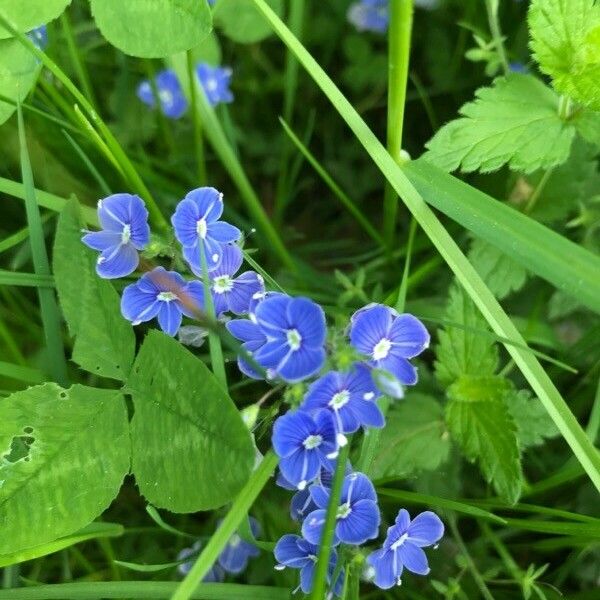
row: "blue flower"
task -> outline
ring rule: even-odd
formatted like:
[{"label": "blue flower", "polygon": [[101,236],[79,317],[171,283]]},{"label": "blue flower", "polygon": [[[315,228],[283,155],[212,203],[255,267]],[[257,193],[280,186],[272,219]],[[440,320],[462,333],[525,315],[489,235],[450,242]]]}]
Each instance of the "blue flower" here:
[{"label": "blue flower", "polygon": [[325,316],[322,309],[312,301],[306,298],[294,298],[284,295],[276,295],[264,299],[257,306],[254,315],[259,328],[267,338],[267,342],[254,353],[255,360],[266,369],[271,369],[286,382],[295,383],[313,375],[321,369],[325,359],[324,345],[326,336]]},{"label": "blue flower", "polygon": [[529,73],[529,71],[528,67],[524,64],[520,62],[516,61],[509,63],[509,70],[512,72],[517,73],[521,73],[525,74]]},{"label": "blue flower", "polygon": [[347,14],[348,21],[355,26],[358,31],[369,31],[377,33],[386,33],[389,23],[389,15],[388,0],[361,0],[351,5]]},{"label": "blue flower", "polygon": [[158,267],[145,274],[135,283],[128,286],[124,289],[121,301],[121,311],[124,317],[134,325],[151,320],[156,317],[162,330],[170,336],[175,336],[181,324],[183,314],[189,317],[195,317],[204,306],[203,295],[203,285],[198,281],[186,282],[182,276],[175,272],[166,270],[162,267]]},{"label": "blue flower", "polygon": [[96,270],[99,276],[107,279],[124,277],[134,272],[139,263],[138,250],[143,250],[149,241],[150,231],[147,221],[148,217],[148,212],[143,201],[138,196],[124,193],[120,193],[109,196],[98,202],[98,217],[103,231],[86,233],[82,238],[82,242],[93,249],[101,252],[96,265]]},{"label": "blue flower", "polygon": [[218,267],[210,273],[211,289],[215,311],[217,315],[230,311],[236,314],[247,314],[254,295],[264,292],[264,282],[261,276],[253,271],[246,271],[234,279],[234,276],[242,265],[243,258],[239,246],[228,244],[223,247],[222,259]]},{"label": "blue flower", "polygon": [[[296,535],[286,534],[277,543],[274,550],[274,555],[279,564],[274,568],[281,570],[287,567],[300,570],[300,588],[304,594],[309,594],[312,589],[318,553],[318,546],[310,543],[301,537]],[[328,582],[330,582],[336,567],[337,559],[337,553],[333,548],[329,556],[328,574]],[[343,581],[343,571],[336,581],[334,592],[337,596],[341,591],[341,585]]]},{"label": "blue flower", "polygon": [[[226,327],[231,334],[237,339],[243,342],[241,346],[244,352],[252,354],[266,343],[267,338],[256,323],[249,319],[234,319],[226,322]],[[241,372],[247,376],[254,379],[261,379],[264,377],[254,368],[240,355],[238,355],[237,363]]]},{"label": "blue flower", "polygon": [[311,384],[306,394],[301,409],[309,411],[324,409],[331,411],[334,416],[338,434],[338,444],[345,445],[347,441],[343,434],[356,432],[359,427],[384,427],[385,419],[376,401],[379,394],[371,376],[369,368],[357,362],[348,372],[331,371]]},{"label": "blue flower", "polygon": [[224,67],[213,67],[205,63],[201,63],[196,66],[196,73],[209,103],[213,106],[223,103],[229,103],[233,101],[233,96],[229,88],[231,81],[232,72],[230,68]]},{"label": "blue flower", "polygon": [[[225,573],[221,567],[215,563],[201,581],[205,583],[219,583],[223,581],[225,577]],[[201,548],[201,542],[197,541],[190,547],[182,549],[177,556],[177,560],[180,561],[192,556],[198,555]],[[184,576],[188,574],[194,564],[193,560],[181,563],[177,568],[179,573]]]},{"label": "blue flower", "polygon": [[171,220],[174,228],[176,237],[183,247],[183,255],[195,273],[202,273],[200,253],[200,244],[203,245],[209,272],[219,266],[223,253],[223,245],[237,241],[241,235],[240,230],[226,222],[219,220],[223,212],[223,195],[213,187],[202,187],[189,192],[183,200],[178,203],[176,210]]},{"label": "blue flower", "polygon": [[[377,537],[380,521],[380,515],[374,486],[366,475],[357,472],[346,476],[343,483],[340,502],[337,512],[334,534],[334,544],[341,542],[354,545],[358,545]],[[314,502],[320,508],[307,515],[302,527],[302,534],[311,543],[318,544],[320,541],[330,495],[330,490],[323,486],[311,486],[311,494]]]},{"label": "blue flower", "polygon": [[[252,544],[243,540],[236,532],[228,541],[226,546],[219,556],[218,561],[221,567],[226,571],[233,574],[238,574],[246,569],[249,558],[258,556],[260,552],[258,548]],[[260,535],[260,526],[256,519],[250,516],[249,519],[251,531],[255,537]]]},{"label": "blue flower", "polygon": [[387,536],[382,548],[374,552],[367,557],[367,562],[375,569],[375,584],[382,589],[388,589],[395,585],[400,585],[402,572],[404,568],[416,574],[425,575],[429,574],[429,568],[427,558],[422,548],[436,544],[442,537],[444,533],[444,525],[436,514],[430,511],[422,512],[411,521],[408,511],[400,509],[394,525],[388,529]]},{"label": "blue flower", "polygon": [[417,372],[408,359],[416,356],[429,346],[430,337],[424,325],[415,317],[409,314],[399,314],[389,307],[379,304],[374,304],[363,308],[353,315],[350,330],[350,342],[360,352],[370,358],[369,364],[373,367],[387,371],[397,379],[402,385],[414,385],[417,381]]},{"label": "blue flower", "polygon": [[331,460],[337,456],[338,452],[335,425],[331,416],[327,411],[320,411],[314,417],[301,411],[287,413],[276,420],[273,429],[272,442],[274,450],[281,460],[279,466],[282,473],[286,480],[302,491],[307,484],[317,478],[322,468],[332,471],[333,467]]},{"label": "blue flower", "polygon": [[[175,72],[169,69],[167,69],[158,73],[155,78],[155,83],[159,101],[163,114],[169,118],[178,119],[184,114],[187,108],[187,102]],[[156,98],[152,86],[149,81],[145,80],[140,83],[137,90],[137,97],[144,103],[151,107],[156,107]]]},{"label": "blue flower", "polygon": [[44,24],[28,32],[27,36],[39,50],[43,50],[47,47],[48,43],[48,39],[47,26]]}]

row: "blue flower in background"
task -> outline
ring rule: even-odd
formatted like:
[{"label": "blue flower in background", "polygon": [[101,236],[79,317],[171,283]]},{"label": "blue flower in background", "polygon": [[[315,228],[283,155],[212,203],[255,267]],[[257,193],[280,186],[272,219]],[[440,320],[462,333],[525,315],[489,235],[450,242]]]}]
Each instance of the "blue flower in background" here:
[{"label": "blue flower in background", "polygon": [[[225,573],[221,567],[215,563],[201,581],[205,583],[219,583],[223,581],[225,577]],[[199,554],[201,547],[201,542],[197,541],[190,547],[182,549],[177,556],[177,560],[180,561],[192,556]],[[176,567],[179,573],[184,576],[188,574],[194,563],[193,559],[189,561],[182,563]]]},{"label": "blue flower in background", "polygon": [[175,272],[166,270],[162,267],[157,267],[149,273],[145,273],[137,282],[128,286],[124,289],[121,301],[121,311],[124,317],[134,325],[151,320],[156,317],[162,330],[170,336],[175,336],[181,324],[182,314],[191,317],[204,308],[203,291],[203,285],[198,281],[186,282],[182,276]]},{"label": "blue flower in background", "polygon": [[223,253],[223,245],[237,241],[241,235],[240,230],[227,222],[219,220],[223,212],[223,195],[213,187],[202,187],[189,192],[183,200],[179,202],[171,221],[174,228],[176,237],[183,247],[183,253],[191,268],[196,273],[201,273],[200,244],[203,245],[209,272],[219,266]]},{"label": "blue flower in background", "polygon": [[[377,537],[380,521],[380,516],[375,489],[368,477],[361,473],[353,473],[346,476],[343,483],[340,504],[337,510],[336,523],[334,533],[334,544],[341,542],[354,545],[358,545]],[[308,515],[305,520],[302,527],[302,534],[311,543],[318,544],[321,538],[323,526],[326,518],[326,510],[329,502],[330,490],[324,486],[315,485],[310,489],[313,500],[319,508]]]},{"label": "blue flower in background", "polygon": [[133,273],[139,264],[138,250],[143,250],[149,241],[150,231],[147,221],[148,217],[148,212],[143,201],[136,195],[121,193],[112,195],[98,202],[98,216],[102,231],[86,233],[82,238],[82,242],[93,249],[101,252],[96,265],[96,271],[100,277],[108,279],[123,277]]},{"label": "blue flower in background", "polygon": [[290,383],[298,382],[318,372],[324,363],[325,357],[324,345],[326,336],[325,316],[322,309],[309,298],[294,298],[284,295],[276,295],[264,299],[257,306],[254,315],[257,323],[268,341],[253,354],[257,362],[267,369],[272,369],[280,377]]},{"label": "blue flower in background", "polygon": [[48,43],[48,39],[47,26],[44,24],[28,32],[27,36],[39,50],[43,50],[47,47]]},{"label": "blue flower in background", "polygon": [[375,569],[375,584],[382,589],[388,589],[395,585],[400,585],[402,572],[404,568],[416,574],[425,575],[429,574],[429,568],[427,558],[422,548],[436,544],[442,537],[444,533],[444,525],[436,514],[430,511],[421,513],[411,521],[408,511],[400,509],[394,525],[388,529],[387,536],[382,548],[374,552],[367,557],[367,562]]},{"label": "blue flower in background", "polygon": [[210,273],[212,295],[216,314],[220,315],[227,310],[239,315],[248,313],[251,301],[254,295],[264,292],[264,282],[261,276],[253,271],[247,271],[235,278],[233,277],[241,267],[243,260],[242,252],[237,245],[225,245],[223,249],[222,259],[218,267]]},{"label": "blue flower in background", "polygon": [[408,359],[416,356],[429,346],[430,337],[424,325],[415,317],[409,314],[399,314],[389,307],[379,304],[373,304],[359,310],[352,316],[350,331],[350,341],[355,348],[370,359],[369,363],[372,367],[385,370],[391,374],[403,385],[414,385],[417,381],[417,372]]},{"label": "blue flower in background", "polygon": [[[244,351],[252,354],[266,343],[267,339],[256,323],[248,319],[234,319],[226,322],[226,327],[231,334],[238,340],[243,342],[241,346]],[[262,379],[263,375],[250,365],[242,356],[238,355],[237,363],[241,372],[247,376],[254,379]]]},{"label": "blue flower in background", "polygon": [[361,0],[350,5],[347,15],[348,21],[355,26],[358,31],[369,31],[377,33],[386,33],[389,23],[389,13],[388,0]]},{"label": "blue flower in background", "polygon": [[530,72],[529,71],[528,67],[524,64],[520,62],[516,61],[509,63],[509,69],[511,72],[518,73],[526,74]]},{"label": "blue flower in background", "polygon": [[[219,556],[218,561],[219,565],[227,572],[234,574],[238,574],[245,570],[250,558],[258,556],[260,552],[258,548],[252,544],[243,540],[236,532],[228,541],[226,546]],[[255,537],[260,536],[260,525],[251,515],[249,519],[251,531]]]},{"label": "blue flower in background", "polygon": [[229,88],[231,82],[232,70],[227,67],[213,67],[205,63],[199,63],[196,67],[196,73],[209,103],[213,106],[223,103],[229,103],[233,101],[233,96]]},{"label": "blue flower in background", "polygon": [[[156,75],[155,80],[156,88],[161,109],[165,116],[175,119],[180,118],[185,112],[187,108],[187,103],[179,82],[177,76],[174,71],[168,69],[160,72]],[[156,107],[156,98],[150,82],[146,80],[140,83],[137,90],[137,97],[144,103],[151,107]]]},{"label": "blue flower in background", "polygon": [[287,413],[276,420],[273,429],[272,442],[274,450],[281,460],[279,466],[282,473],[286,480],[302,491],[310,482],[317,478],[322,468],[332,471],[334,467],[332,461],[338,454],[335,425],[332,416],[326,411],[320,411],[314,417],[301,411]]},{"label": "blue flower in background", "polygon": [[[299,536],[289,534],[283,536],[277,543],[274,550],[274,555],[279,564],[274,568],[281,570],[287,567],[300,570],[300,588],[304,594],[308,594],[312,589],[318,553],[318,546],[310,543],[306,540]],[[328,569],[328,582],[330,582],[336,567],[337,559],[337,554],[334,548],[330,555]],[[338,596],[341,591],[341,584],[343,580],[343,571],[336,582],[334,593]]]},{"label": "blue flower in background", "polygon": [[334,416],[340,445],[345,445],[347,441],[343,434],[356,432],[360,427],[384,427],[385,419],[375,400],[380,394],[373,382],[369,368],[357,362],[348,372],[331,371],[311,384],[306,394],[301,409],[309,411],[324,409],[331,411]]}]

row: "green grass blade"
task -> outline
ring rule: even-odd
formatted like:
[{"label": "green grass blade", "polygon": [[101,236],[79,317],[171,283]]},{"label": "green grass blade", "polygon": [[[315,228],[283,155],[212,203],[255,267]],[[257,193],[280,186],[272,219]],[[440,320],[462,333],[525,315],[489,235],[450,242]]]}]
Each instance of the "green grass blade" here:
[{"label": "green grass blade", "polygon": [[[420,194],[353,107],[315,60],[290,32],[285,25],[263,0],[252,0],[271,24],[275,32],[296,55],[301,63],[329,99],[386,178],[392,185],[453,272],[460,283],[466,290],[495,332],[499,335],[525,345],[524,340],[512,322],[454,240],[425,202]],[[556,388],[537,360],[532,354],[512,345],[506,345],[507,350],[541,401],[595,486],[600,490],[600,455],[590,441]]]},{"label": "green grass blade", "polygon": [[52,275],[42,275],[35,273],[30,273],[16,272],[0,270],[0,285],[5,285],[29,287],[50,288],[54,288],[54,281]]},{"label": "green grass blade", "polygon": [[111,191],[106,181],[82,148],[67,131],[63,129],[62,132],[68,141],[82,161],[94,179],[95,179],[103,193],[107,196],[111,194]]},{"label": "green grass blade", "polygon": [[[36,198],[33,177],[25,136],[25,131],[21,106],[17,105],[21,168],[25,197],[25,205],[30,235],[30,241],[33,264],[36,275],[47,278],[51,276],[50,265],[46,248],[42,222]],[[62,337],[61,316],[54,290],[47,286],[38,286],[38,293],[47,351],[48,365],[51,376],[58,383],[64,386],[68,384],[66,361]]]}]

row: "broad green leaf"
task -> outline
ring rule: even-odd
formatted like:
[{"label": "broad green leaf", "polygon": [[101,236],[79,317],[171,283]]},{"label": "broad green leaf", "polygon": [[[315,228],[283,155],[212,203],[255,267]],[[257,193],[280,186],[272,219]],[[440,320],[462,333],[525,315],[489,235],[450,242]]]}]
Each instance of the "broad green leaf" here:
[{"label": "broad green leaf", "polygon": [[450,323],[457,323],[461,328],[448,325],[438,332],[439,342],[436,348],[436,354],[435,371],[437,379],[444,385],[449,385],[463,375],[484,376],[495,374],[498,363],[498,355],[494,340],[487,335],[488,330],[487,323],[473,302],[462,288],[455,285],[451,287],[444,319]]},{"label": "broad green leaf", "polygon": [[459,169],[465,172],[479,171],[484,172],[495,171],[507,163],[511,169],[528,173],[540,168],[548,168],[562,163],[567,160],[575,133],[575,127],[559,118],[559,99],[556,93],[531,75],[513,73],[506,77],[497,78],[490,87],[480,88],[476,93],[475,101],[465,104],[460,110],[461,117],[443,126],[427,144],[426,160],[447,171]]},{"label": "broad green leaf", "polygon": [[447,459],[450,448],[450,440],[445,426],[443,409],[435,399],[425,394],[410,393],[403,401],[393,404],[386,416],[386,426],[380,433],[378,446],[372,461],[369,474],[372,478],[379,479],[393,477],[404,478],[423,470],[434,470]]},{"label": "broad green leaf", "polygon": [[[7,18],[19,30],[25,32],[47,23],[58,17],[67,7],[71,2],[71,0],[0,0],[0,14]],[[0,39],[13,37],[0,26]]]},{"label": "broad green leaf", "polygon": [[217,66],[221,64],[222,55],[220,43],[214,32],[212,32],[198,45],[191,49],[194,63],[203,62],[213,66]]},{"label": "broad green leaf", "polygon": [[144,58],[160,58],[188,50],[199,44],[211,31],[211,13],[207,2],[198,0],[91,0],[92,13],[103,36],[113,45],[126,54]]},{"label": "broad green leaf", "polygon": [[532,446],[540,446],[548,439],[557,437],[559,432],[555,425],[548,415],[540,401],[536,398],[532,398],[530,392],[526,390],[517,391],[512,390],[505,393],[504,400],[516,425],[519,444],[523,449]]},{"label": "broad green leaf", "polygon": [[102,513],[116,496],[129,469],[130,445],[127,412],[123,397],[118,390],[102,390],[76,385],[67,390],[49,383],[16,393],[0,402],[0,523],[3,534],[0,538],[0,554],[14,553],[54,541],[58,538],[69,535],[87,525]]},{"label": "broad green leaf", "polygon": [[[34,84],[42,67],[37,60],[17,39],[1,39],[0,44],[0,93],[5,97],[15,101],[24,100]],[[8,120],[16,110],[16,106],[0,100],[0,125]]]},{"label": "broad green leaf", "polygon": [[247,481],[254,462],[255,453],[250,434],[234,404],[205,365],[176,341],[160,332],[154,330],[149,332],[139,352],[126,387],[133,398],[135,411],[131,426],[133,452],[132,469],[141,492],[152,505],[176,512],[193,512],[218,508],[231,500]]},{"label": "broad green leaf", "polygon": [[592,0],[532,0],[529,12],[529,25],[531,37],[531,47],[541,70],[552,78],[556,89],[584,105],[600,110],[600,5]]},{"label": "broad green leaf", "polygon": [[53,255],[53,265],[55,280],[61,306],[71,333],[75,335],[75,341],[72,359],[83,368],[95,374],[123,381],[127,376],[133,362],[135,350],[135,338],[132,326],[121,316],[119,296],[109,281],[99,278],[95,271],[94,253],[81,243],[81,216],[79,206],[76,200],[71,200],[62,211],[58,222]]},{"label": "broad green leaf", "polygon": [[587,109],[581,109],[573,116],[573,123],[581,137],[588,142],[597,146],[600,146],[600,112]]},{"label": "broad green leaf", "polygon": [[63,537],[51,542],[37,546],[18,552],[0,555],[0,567],[4,567],[15,564],[31,560],[54,553],[82,542],[94,539],[110,537],[117,537],[123,534],[125,528],[121,525],[112,523],[94,522],[69,536]]},{"label": "broad green leaf", "polygon": [[503,299],[511,293],[522,288],[527,278],[527,271],[495,247],[476,238],[472,244],[469,254],[469,259],[488,287],[498,299]]},{"label": "broad green leaf", "polygon": [[515,423],[504,401],[504,396],[512,387],[510,382],[500,377],[463,376],[448,388],[449,403],[446,410],[446,420],[452,436],[469,460],[477,462],[486,480],[492,484],[499,496],[512,503],[518,500],[521,490],[523,479],[520,460],[520,454]]},{"label": "broad green leaf", "polygon": [[[214,23],[226,36],[236,42],[245,44],[258,42],[271,34],[271,29],[254,5],[252,0],[217,0],[213,12]],[[267,2],[276,13],[281,15],[283,11],[283,0],[267,0]]]}]

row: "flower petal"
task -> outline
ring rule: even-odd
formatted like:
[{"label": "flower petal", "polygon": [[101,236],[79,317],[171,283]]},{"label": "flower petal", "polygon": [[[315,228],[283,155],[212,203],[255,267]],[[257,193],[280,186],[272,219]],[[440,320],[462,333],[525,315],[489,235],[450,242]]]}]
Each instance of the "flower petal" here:
[{"label": "flower petal", "polygon": [[390,336],[394,349],[396,355],[406,358],[412,358],[416,356],[429,346],[430,336],[427,330],[421,321],[412,315],[408,314],[402,314],[394,319],[390,331]]},{"label": "flower petal", "polygon": [[280,459],[280,468],[285,477],[292,483],[296,485],[299,489],[303,489],[309,483],[317,478],[319,474],[321,466],[319,458],[319,453],[315,450],[308,450],[302,447],[291,454]]},{"label": "flower petal", "polygon": [[395,354],[395,349],[390,352],[386,358],[377,362],[377,365],[381,368],[387,371],[397,379],[400,384],[405,385],[413,385],[417,383],[418,377],[416,368],[406,359]]},{"label": "flower petal", "polygon": [[212,223],[218,220],[222,214],[224,208],[223,203],[222,195],[219,191],[212,187],[202,187],[190,191],[184,199],[193,201],[198,210],[198,219],[204,218],[207,223]]},{"label": "flower petal", "polygon": [[420,575],[427,575],[430,570],[425,552],[418,546],[407,540],[398,547],[397,551],[399,559],[407,570]]},{"label": "flower petal", "polygon": [[175,336],[181,324],[182,318],[182,314],[180,308],[172,301],[170,302],[160,302],[161,306],[158,312],[158,319],[161,329],[170,336]]},{"label": "flower petal", "polygon": [[263,345],[255,352],[254,356],[257,362],[265,369],[274,369],[289,354],[290,350],[286,343],[285,343],[280,340],[267,342]]},{"label": "flower petal", "polygon": [[277,562],[288,567],[295,568],[301,568],[310,562],[312,562],[298,545],[299,536],[290,534],[286,534],[279,539],[274,549],[274,555]]},{"label": "flower petal", "polygon": [[102,229],[121,233],[125,225],[131,225],[135,217],[139,216],[141,209],[142,215],[145,208],[144,203],[138,196],[125,193],[119,193],[108,196],[98,202],[98,216]]},{"label": "flower petal", "polygon": [[240,230],[236,227],[224,221],[216,221],[208,225],[208,231],[207,236],[222,244],[228,244],[239,240],[241,236]]},{"label": "flower petal", "polygon": [[198,313],[205,311],[204,298],[204,291],[203,284],[199,281],[190,281],[182,287],[180,291],[177,293],[179,300],[179,307],[183,314],[191,318],[198,318]]},{"label": "flower petal", "polygon": [[[304,521],[302,525],[302,535],[308,542],[315,545],[319,545],[321,540],[322,532],[326,517],[326,509],[318,509],[309,514]],[[336,535],[334,535],[334,545],[338,545],[339,541]]]},{"label": "flower petal", "polygon": [[249,311],[250,304],[254,295],[264,290],[264,284],[261,276],[251,270],[243,273],[233,281],[233,288],[229,294],[228,302],[230,311],[236,314],[247,314]]},{"label": "flower petal", "polygon": [[350,333],[350,342],[360,353],[371,356],[374,348],[378,342],[387,337],[390,327],[392,319],[392,312],[388,307],[381,305],[375,305],[361,311],[356,317],[352,323]]},{"label": "flower petal", "polygon": [[293,383],[301,381],[313,375],[319,371],[324,363],[326,355],[323,348],[312,349],[312,348],[301,347],[301,348],[286,355],[275,368],[279,376],[287,382]]},{"label": "flower petal", "polygon": [[307,391],[302,405],[303,409],[310,411],[329,407],[329,403],[335,394],[341,391],[339,384],[339,374],[334,371],[330,371],[312,383],[309,387]]},{"label": "flower petal", "polygon": [[312,589],[315,572],[316,564],[314,561],[310,560],[307,564],[303,566],[300,572],[300,588],[304,594],[309,594]]},{"label": "flower petal", "polygon": [[130,244],[121,244],[121,245],[104,250],[98,258],[96,265],[96,271],[99,276],[106,279],[111,279],[124,277],[134,272],[139,263],[139,258],[137,250]]},{"label": "flower petal", "polygon": [[243,255],[241,250],[237,244],[226,244],[221,247],[222,258],[218,267],[211,272],[211,276],[212,278],[225,275],[233,277],[241,267],[243,260]]},{"label": "flower petal", "polygon": [[325,316],[322,308],[313,301],[306,298],[298,297],[291,300],[287,307],[287,320],[293,328],[297,330],[301,336],[303,346],[308,346],[312,348],[321,346],[324,344],[327,332],[326,327]]},{"label": "flower petal", "polygon": [[375,577],[374,582],[380,589],[389,589],[395,586],[400,578],[403,569],[402,565],[397,559],[394,552],[386,549],[380,549],[370,554],[367,558],[367,563],[371,565],[375,571]]},{"label": "flower petal", "polygon": [[[315,433],[316,425],[313,419],[303,412],[297,411],[295,412],[289,412],[277,418],[273,427],[272,441],[275,452],[281,457],[285,457],[290,455],[297,450],[303,447],[303,441],[309,436]],[[281,469],[285,477],[292,483],[296,483],[286,475],[285,471]]]},{"label": "flower petal", "polygon": [[120,245],[122,240],[122,235],[120,232],[110,231],[100,231],[96,232],[90,232],[83,236],[81,241],[90,248],[99,251],[103,251]]},{"label": "flower petal", "polygon": [[376,502],[369,500],[360,500],[352,505],[351,513],[345,518],[337,520],[336,529],[336,533],[340,540],[345,543],[358,545],[377,537],[380,523],[380,513]]},{"label": "flower petal", "polygon": [[170,219],[173,226],[177,240],[181,243],[184,248],[190,248],[198,245],[199,235],[197,229],[197,223],[201,216],[197,205],[192,201],[188,199],[184,199],[178,203],[175,212]]},{"label": "flower petal", "polygon": [[244,342],[251,341],[260,341],[264,343],[267,340],[260,330],[257,324],[248,319],[232,319],[226,323],[227,330],[237,339]]},{"label": "flower petal", "polygon": [[430,511],[425,511],[417,515],[407,528],[408,538],[413,544],[423,547],[432,545],[438,542],[444,536],[444,525],[438,516],[434,513]]},{"label": "flower petal", "polygon": [[279,336],[284,335],[289,327],[286,311],[288,305],[291,301],[290,297],[286,295],[278,295],[276,296],[270,296],[261,301],[256,308],[255,313],[257,322],[267,335]]},{"label": "flower petal", "polygon": [[124,318],[135,324],[148,321],[152,319],[157,315],[160,308],[160,303],[156,298],[156,294],[149,294],[140,290],[138,283],[127,286],[124,290],[121,299],[121,312]]}]

